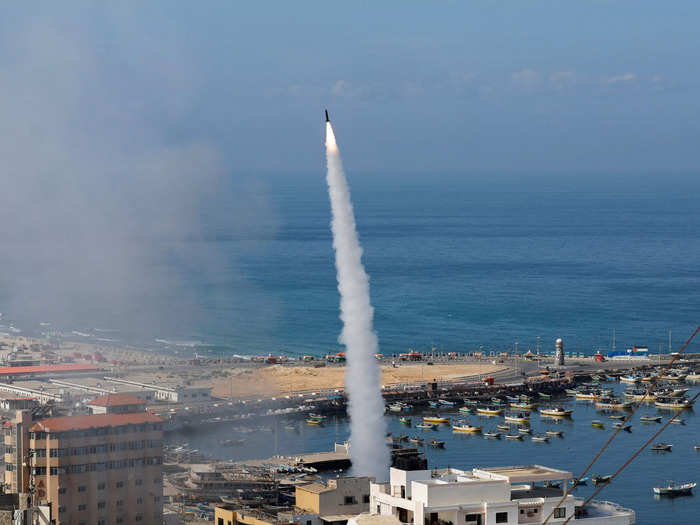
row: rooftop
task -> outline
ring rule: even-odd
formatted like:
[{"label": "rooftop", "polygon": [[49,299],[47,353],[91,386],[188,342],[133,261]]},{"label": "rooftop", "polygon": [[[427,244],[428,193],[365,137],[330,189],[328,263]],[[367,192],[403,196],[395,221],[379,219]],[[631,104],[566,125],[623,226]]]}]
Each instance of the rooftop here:
[{"label": "rooftop", "polygon": [[30,366],[8,367],[0,367],[0,376],[27,374],[36,374],[56,372],[80,372],[95,371],[99,370],[99,367],[93,365],[79,364],[58,364],[54,365]]},{"label": "rooftop", "polygon": [[473,473],[480,478],[493,479],[504,479],[511,483],[523,483],[541,481],[567,480],[573,478],[573,474],[570,472],[539,465],[524,465],[522,466],[514,466],[474,469]]},{"label": "rooftop", "polygon": [[107,407],[119,406],[138,405],[144,404],[144,401],[132,395],[125,393],[118,394],[107,394],[97,398],[89,402],[88,405]]},{"label": "rooftop", "polygon": [[87,416],[71,416],[51,418],[39,421],[29,429],[32,431],[59,432],[73,430],[82,430],[91,428],[112,427],[153,422],[163,422],[160,417],[147,412],[115,414],[85,415]]},{"label": "rooftop", "polygon": [[297,486],[298,489],[313,493],[317,493],[316,494],[334,490],[333,488],[328,487],[322,483],[315,482],[304,485]]}]

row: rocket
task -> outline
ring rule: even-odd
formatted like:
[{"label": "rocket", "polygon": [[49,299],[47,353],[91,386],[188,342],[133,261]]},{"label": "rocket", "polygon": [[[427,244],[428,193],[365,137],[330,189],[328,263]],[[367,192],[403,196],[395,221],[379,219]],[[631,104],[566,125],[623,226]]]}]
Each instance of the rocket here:
[{"label": "rocket", "polygon": [[328,111],[326,108],[325,111],[326,122],[330,122],[329,115],[328,116]]}]

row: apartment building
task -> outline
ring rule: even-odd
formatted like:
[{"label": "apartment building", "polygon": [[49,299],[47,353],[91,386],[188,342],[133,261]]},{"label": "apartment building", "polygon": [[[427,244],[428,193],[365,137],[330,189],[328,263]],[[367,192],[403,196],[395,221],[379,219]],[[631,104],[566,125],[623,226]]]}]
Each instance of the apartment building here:
[{"label": "apartment building", "polygon": [[[308,512],[319,516],[321,522],[330,525],[343,525],[352,517],[369,510],[370,496],[369,492],[370,484],[375,478],[363,477],[346,477],[342,478],[329,479],[324,483],[318,482],[297,486],[295,490],[296,507]],[[315,525],[315,523],[308,523],[305,525]]]},{"label": "apartment building", "polygon": [[162,521],[162,421],[159,416],[145,412],[60,417],[41,420],[32,425],[28,434],[32,485],[36,503],[50,503],[52,518],[57,525],[111,525],[115,524],[160,525]]}]

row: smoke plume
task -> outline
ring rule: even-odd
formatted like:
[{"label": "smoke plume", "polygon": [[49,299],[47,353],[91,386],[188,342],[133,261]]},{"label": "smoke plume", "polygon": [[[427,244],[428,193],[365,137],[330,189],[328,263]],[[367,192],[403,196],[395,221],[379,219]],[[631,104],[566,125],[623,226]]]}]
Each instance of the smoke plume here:
[{"label": "smoke plume", "polygon": [[362,253],[356,229],[354,213],[347,182],[331,124],[326,122],[327,180],[332,213],[332,227],[338,285],[341,298],[340,307],[343,327],[339,340],[346,348],[347,367],[346,372],[346,387],[349,398],[349,410],[351,421],[351,455],[354,472],[359,475],[372,475],[378,478],[385,478],[388,470],[388,452],[384,440],[386,426],[383,417],[383,402],[379,386],[379,368],[374,356],[378,351],[378,340],[373,328],[373,309],[370,302],[369,279],[362,262]]}]

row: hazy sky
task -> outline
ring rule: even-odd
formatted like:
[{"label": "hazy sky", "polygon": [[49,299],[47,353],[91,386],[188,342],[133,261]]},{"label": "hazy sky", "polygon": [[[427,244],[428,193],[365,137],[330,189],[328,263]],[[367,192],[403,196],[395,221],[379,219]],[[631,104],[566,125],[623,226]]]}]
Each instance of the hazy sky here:
[{"label": "hazy sky", "polygon": [[[52,39],[59,35],[98,69],[97,83],[81,86],[86,90],[109,90],[115,119],[121,106],[141,112],[144,118],[166,129],[168,140],[202,140],[217,147],[228,173],[316,173],[322,170],[322,108],[330,108],[349,170],[368,173],[525,172],[694,171],[700,119],[698,58],[700,3],[688,0],[665,5],[649,1],[513,1],[255,2],[119,2],[120,8],[90,7],[72,2],[4,17],[1,23],[4,38],[28,38],[65,67],[74,66]],[[42,27],[31,35],[24,29],[39,20]]]}]

